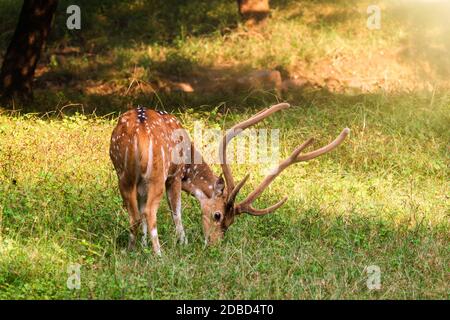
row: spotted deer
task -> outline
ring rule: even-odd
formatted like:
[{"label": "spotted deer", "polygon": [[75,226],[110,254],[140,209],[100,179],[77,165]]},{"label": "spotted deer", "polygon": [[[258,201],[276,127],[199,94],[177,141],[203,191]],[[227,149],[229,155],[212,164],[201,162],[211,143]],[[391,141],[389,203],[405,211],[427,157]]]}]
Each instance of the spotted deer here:
[{"label": "spotted deer", "polygon": [[[147,231],[149,230],[154,252],[160,256],[161,252],[157,229],[157,211],[165,191],[176,229],[177,239],[185,245],[187,241],[182,222],[181,195],[182,190],[195,197],[200,202],[203,229],[206,243],[214,243],[223,238],[225,232],[234,221],[235,217],[243,213],[260,216],[273,212],[285,203],[286,197],[277,203],[265,209],[256,209],[252,204],[281,172],[292,164],[313,159],[334,149],[341,144],[349,133],[349,129],[345,128],[336,139],[326,146],[305,154],[300,153],[313,142],[312,138],[297,147],[289,157],[283,161],[241,202],[236,203],[236,196],[249,178],[248,174],[236,185],[227,159],[227,146],[232,139],[244,130],[256,124],[276,112],[291,107],[286,103],[280,103],[263,110],[252,117],[233,126],[223,137],[219,145],[219,155],[222,172],[220,176],[215,175],[208,164],[203,159],[187,135],[180,123],[174,116],[162,111],[156,111],[141,107],[128,111],[120,117],[111,137],[110,156],[118,176],[120,192],[130,220],[130,228],[129,249],[135,248],[138,229],[142,224],[143,235],[142,244],[147,246]],[[195,157],[201,161],[191,161]]]}]

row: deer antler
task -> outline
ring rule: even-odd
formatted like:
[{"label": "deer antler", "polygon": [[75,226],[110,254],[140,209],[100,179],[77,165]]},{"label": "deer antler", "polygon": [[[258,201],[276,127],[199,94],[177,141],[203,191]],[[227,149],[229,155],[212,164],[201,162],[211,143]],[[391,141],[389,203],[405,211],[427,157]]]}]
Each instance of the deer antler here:
[{"label": "deer antler", "polygon": [[293,153],[288,158],[283,161],[268,175],[264,179],[257,188],[248,195],[246,199],[235,205],[235,212],[240,213],[245,212],[254,215],[264,215],[272,212],[279,208],[287,199],[286,197],[282,200],[271,207],[261,210],[256,209],[252,207],[252,204],[263,192],[282,171],[292,164],[313,159],[331,151],[341,144],[349,133],[351,131],[347,128],[345,128],[336,139],[329,144],[317,150],[304,154],[299,154],[314,141],[312,137],[295,149]]},{"label": "deer antler", "polygon": [[242,181],[235,186],[230,167],[226,161],[226,148],[229,141],[247,128],[259,122],[273,113],[291,106],[286,103],[282,103],[273,106],[258,113],[249,119],[237,124],[227,131],[221,142],[219,149],[219,154],[221,161],[222,170],[226,181],[228,194],[227,207],[235,206],[233,212],[236,214],[245,212],[252,215],[264,215],[273,212],[284,204],[287,199],[286,197],[277,203],[265,209],[255,209],[252,204],[263,192],[282,171],[292,164],[304,161],[308,161],[333,150],[342,143],[350,132],[350,128],[345,128],[336,139],[327,145],[321,148],[305,154],[299,154],[312,143],[314,138],[311,138],[296,148],[290,156],[279,164],[269,175],[267,175],[257,188],[248,195],[246,199],[237,204],[234,204],[236,197],[240,190],[248,179],[250,175],[246,175]]},{"label": "deer antler", "polygon": [[230,129],[226,133],[223,137],[221,142],[219,146],[219,157],[221,164],[222,169],[226,183],[229,196],[233,194],[236,196],[240,188],[243,184],[240,183],[238,186],[240,185],[239,189],[232,191],[236,188],[234,181],[231,171],[230,167],[227,162],[226,156],[227,152],[226,149],[228,144],[233,138],[239,134],[244,130],[249,127],[256,124],[275,112],[284,109],[291,107],[288,103],[279,103],[281,104],[274,105],[269,108],[264,109],[248,119],[235,125]]}]

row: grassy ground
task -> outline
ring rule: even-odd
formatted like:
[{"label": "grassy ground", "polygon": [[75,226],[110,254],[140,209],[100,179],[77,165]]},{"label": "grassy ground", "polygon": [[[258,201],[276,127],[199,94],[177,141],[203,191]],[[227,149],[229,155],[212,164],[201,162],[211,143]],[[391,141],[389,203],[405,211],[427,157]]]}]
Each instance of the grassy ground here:
[{"label": "grassy ground", "polygon": [[[35,103],[0,108],[0,298],[214,298],[362,299],[449,298],[449,154],[450,94],[446,85],[448,61],[432,58],[448,51],[450,42],[440,19],[422,20],[416,25],[409,21],[427,10],[416,9],[407,14],[387,8],[381,31],[370,32],[365,28],[366,2],[296,1],[272,1],[273,16],[264,30],[249,33],[238,21],[233,1],[193,1],[169,10],[178,1],[110,1],[100,6],[91,1],[77,1],[87,7],[85,19],[86,27],[80,35],[64,29],[64,0],[61,5],[52,41],[38,73]],[[329,142],[347,125],[352,130],[350,138],[339,149],[316,160],[291,167],[266,192],[257,205],[265,206],[288,194],[290,200],[274,214],[262,218],[242,216],[233,224],[220,247],[204,248],[199,206],[194,199],[183,195],[184,224],[191,244],[183,248],[175,243],[175,231],[165,201],[160,208],[158,226],[164,255],[159,260],[143,247],[132,253],[125,251],[128,234],[128,216],[122,209],[115,175],[108,156],[109,138],[118,112],[137,102],[173,111],[190,130],[196,120],[203,120],[209,127],[226,127],[278,99],[289,101],[296,108],[270,118],[263,126],[280,129],[283,156],[312,134],[318,138],[315,146]],[[275,90],[196,90],[190,94],[163,91],[168,81],[209,82],[222,78],[226,81],[260,68],[278,68],[285,79],[300,74],[315,84],[307,89]],[[0,26],[0,47],[4,49],[15,22],[19,2],[2,0],[0,6],[6,17]],[[253,176],[244,194],[259,182],[263,167],[246,164],[232,167],[239,178],[249,171]],[[66,285],[69,264],[81,263],[81,290],[69,290]],[[366,267],[373,265],[381,267],[381,290],[368,290]],[[161,90],[156,94],[145,90],[148,82]],[[355,81],[360,84],[358,93],[347,90]],[[423,27],[428,20],[443,28]],[[70,47],[74,54],[58,54]],[[330,76],[340,85],[328,85]],[[420,37],[415,36],[418,29],[424,30]],[[367,81],[374,74],[375,84]]]},{"label": "grassy ground", "polygon": [[[355,92],[375,92],[381,89],[387,92],[422,90],[432,90],[437,87],[450,88],[450,32],[448,20],[450,5],[445,1],[426,4],[418,0],[406,1],[378,1],[381,11],[381,29],[372,31],[367,28],[367,8],[373,1],[345,1],[271,0],[272,17],[263,29],[249,32],[239,21],[235,1],[209,0],[194,0],[190,1],[168,0],[126,1],[110,0],[99,2],[83,0],[71,1],[61,0],[51,36],[38,68],[34,103],[23,105],[17,103],[9,107],[27,112],[53,112],[64,108],[65,113],[82,112],[102,114],[125,109],[136,103],[149,104],[162,108],[225,104],[233,106],[252,107],[275,101],[277,96],[286,99],[291,98],[289,92],[276,92],[236,85],[236,80],[255,70],[274,69],[281,71],[283,80],[298,79],[309,88],[326,88],[330,91],[351,94]],[[14,30],[20,6],[18,1],[0,0],[0,12],[5,13],[0,26],[0,48],[5,49]],[[82,16],[81,30],[70,31],[66,27],[66,6],[76,3],[80,5]],[[194,91],[188,94],[176,89],[179,83],[190,85]],[[302,92],[303,86],[291,88]]]},{"label": "grassy ground", "polygon": [[[261,206],[271,203],[284,194],[290,195],[290,201],[275,214],[262,218],[242,217],[232,226],[220,248],[203,248],[199,208],[192,198],[183,198],[184,222],[191,243],[186,247],[175,245],[174,232],[166,203],[161,207],[158,226],[164,250],[162,259],[154,258],[149,251],[125,252],[128,225],[126,213],[121,210],[121,201],[107,151],[109,137],[114,121],[78,116],[55,120],[26,116],[0,118],[1,174],[0,298],[327,298],[448,298],[449,247],[448,162],[448,93],[408,97],[367,96],[356,102],[340,97],[312,100],[310,105],[273,118],[267,125],[281,128],[284,155],[312,132],[324,143],[338,133],[339,129],[347,125],[352,129],[351,138],[338,151],[307,164],[293,166],[268,191],[260,202]],[[66,289],[67,266],[76,262],[82,264],[82,286],[78,292]],[[367,289],[365,267],[378,264],[382,272],[382,289],[374,292]],[[195,119],[203,118],[210,125],[222,125],[222,120],[209,115],[183,112],[183,122],[190,128]],[[253,178],[249,188],[257,183],[260,169],[245,164],[234,169],[238,175],[251,171]],[[246,115],[232,115],[236,120]]]}]

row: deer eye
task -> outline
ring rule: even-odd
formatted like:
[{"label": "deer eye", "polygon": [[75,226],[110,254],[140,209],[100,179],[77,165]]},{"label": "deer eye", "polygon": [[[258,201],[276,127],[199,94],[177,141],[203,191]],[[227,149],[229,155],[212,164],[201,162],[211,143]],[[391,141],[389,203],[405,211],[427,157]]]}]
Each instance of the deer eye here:
[{"label": "deer eye", "polygon": [[221,212],[215,212],[213,215],[214,220],[216,221],[220,221],[222,215]]}]

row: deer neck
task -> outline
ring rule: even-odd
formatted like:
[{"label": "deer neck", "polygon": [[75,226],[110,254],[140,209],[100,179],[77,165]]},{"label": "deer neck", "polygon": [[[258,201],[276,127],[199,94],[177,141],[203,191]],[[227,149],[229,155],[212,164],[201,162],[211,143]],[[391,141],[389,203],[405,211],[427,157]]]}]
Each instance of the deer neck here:
[{"label": "deer neck", "polygon": [[193,164],[186,164],[184,167],[184,173],[182,181],[182,189],[192,195],[200,201],[206,197],[211,198],[213,194],[214,185],[217,179],[217,176],[215,176],[208,164],[202,158],[201,163]]}]

